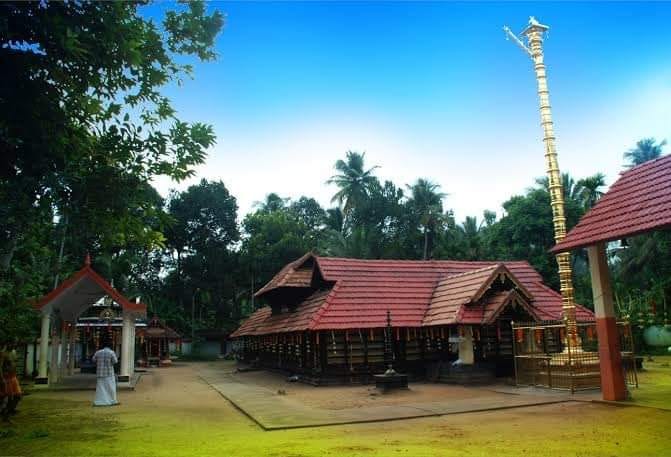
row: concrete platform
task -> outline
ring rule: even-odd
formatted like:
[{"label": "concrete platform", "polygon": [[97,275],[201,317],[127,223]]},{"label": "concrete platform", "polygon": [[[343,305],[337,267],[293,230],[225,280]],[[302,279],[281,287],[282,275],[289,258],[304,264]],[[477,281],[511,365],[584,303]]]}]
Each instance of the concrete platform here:
[{"label": "concrete platform", "polygon": [[[518,392],[501,386],[501,391],[478,387],[472,388],[482,390],[482,395],[473,398],[442,400],[438,398],[429,403],[408,402],[403,404],[371,406],[335,410],[310,406],[259,385],[238,382],[230,373],[210,368],[199,371],[199,377],[266,431],[337,425],[388,421],[515,408],[552,404],[579,400],[569,393],[525,389]],[[324,395],[328,395],[328,387],[316,387],[324,390]],[[590,401],[591,397],[585,396],[581,400]]]},{"label": "concrete platform", "polygon": [[[66,377],[57,383],[48,384],[35,384],[33,389],[40,390],[63,391],[90,390],[94,391],[96,388],[96,375],[87,373],[77,373]],[[117,390],[134,390],[144,373],[142,372],[135,372],[128,382],[117,382]]]}]

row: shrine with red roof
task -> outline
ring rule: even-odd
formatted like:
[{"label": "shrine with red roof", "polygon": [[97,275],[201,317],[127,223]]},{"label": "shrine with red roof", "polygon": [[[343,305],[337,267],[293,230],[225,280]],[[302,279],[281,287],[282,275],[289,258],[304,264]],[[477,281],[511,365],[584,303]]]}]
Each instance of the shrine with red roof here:
[{"label": "shrine with red roof", "polygon": [[[384,371],[384,347],[388,311],[391,318],[394,367],[415,377],[432,377],[447,381],[456,377],[463,381],[464,371],[473,379],[484,380],[512,374],[513,362],[511,321],[561,320],[562,303],[560,294],[544,284],[539,273],[526,261],[462,261],[440,260],[415,261],[399,260],[369,260],[323,257],[308,253],[280,270],[255,296],[268,304],[253,313],[231,336],[237,341],[243,360],[260,366],[301,375],[302,380],[318,384],[329,382],[368,382],[373,375]],[[592,320],[593,313],[578,305],[577,316],[579,320]],[[561,340],[542,343],[561,346]]]}]

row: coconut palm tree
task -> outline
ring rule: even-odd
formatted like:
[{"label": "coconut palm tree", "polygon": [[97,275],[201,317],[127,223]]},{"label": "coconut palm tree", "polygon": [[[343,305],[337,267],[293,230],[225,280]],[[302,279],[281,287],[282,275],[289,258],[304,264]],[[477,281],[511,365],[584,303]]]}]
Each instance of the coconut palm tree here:
[{"label": "coconut palm tree", "polygon": [[[566,173],[561,173],[562,183],[562,188],[565,201],[576,199],[580,190],[577,187],[576,182],[570,174]],[[549,179],[546,177],[540,177],[535,180],[538,187],[546,189],[549,193]]]},{"label": "coconut palm tree", "polygon": [[605,175],[602,173],[596,173],[594,175],[581,179],[576,183],[577,191],[577,196],[584,210],[586,211],[593,207],[597,200],[600,199],[603,194],[602,190],[605,186]]},{"label": "coconut palm tree", "polygon": [[478,260],[482,258],[481,247],[482,242],[481,235],[481,231],[484,221],[478,224],[477,217],[467,216],[462,224],[458,228],[462,240],[462,244],[465,250],[466,259],[471,260]]},{"label": "coconut palm tree", "polygon": [[423,259],[427,260],[428,256],[430,234],[434,232],[436,227],[443,219],[443,213],[442,200],[448,195],[439,191],[440,185],[423,178],[419,178],[413,186],[407,185],[411,195],[408,201],[411,207],[419,215],[419,222],[422,227],[424,236]]},{"label": "coconut palm tree", "polygon": [[665,139],[658,144],[654,138],[645,138],[637,142],[635,147],[624,153],[624,158],[630,162],[624,166],[630,168],[660,157],[662,154],[662,150],[667,143]]},{"label": "coconut palm tree", "polygon": [[264,213],[270,213],[281,210],[285,208],[289,198],[283,198],[275,193],[267,194],[265,200],[262,202],[255,202],[254,207]]},{"label": "coconut palm tree", "polygon": [[343,212],[348,215],[368,197],[371,186],[377,182],[377,178],[373,175],[373,171],[379,167],[375,166],[367,170],[364,169],[364,163],[365,153],[359,153],[355,151],[346,151],[346,161],[338,160],[334,167],[338,173],[332,176],[327,182],[327,184],[335,184],[339,189],[333,197],[331,201],[336,202],[343,208]]}]

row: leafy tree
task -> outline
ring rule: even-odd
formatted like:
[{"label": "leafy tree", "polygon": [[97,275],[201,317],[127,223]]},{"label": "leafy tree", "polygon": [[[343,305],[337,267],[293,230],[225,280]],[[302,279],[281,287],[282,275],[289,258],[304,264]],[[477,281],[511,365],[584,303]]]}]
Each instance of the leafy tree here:
[{"label": "leafy tree", "polygon": [[658,143],[654,138],[645,138],[637,142],[635,147],[624,153],[624,158],[628,163],[625,165],[629,168],[633,167],[654,159],[659,158],[662,154],[664,146],[667,144],[666,139]]},{"label": "leafy tree", "polygon": [[236,198],[231,195],[222,181],[209,181],[203,178],[198,185],[191,186],[184,192],[173,197],[169,204],[169,214],[174,220],[174,224],[169,234],[175,233],[175,239],[169,238],[169,242],[178,250],[197,252],[206,250],[216,246],[228,248],[240,238],[236,220],[238,208]]},{"label": "leafy tree", "polygon": [[281,197],[275,193],[271,193],[266,196],[265,202],[258,202],[254,205],[262,212],[268,213],[282,210],[286,208],[287,203],[290,199]]},{"label": "leafy tree", "polygon": [[139,2],[43,2],[5,2],[1,6],[4,18],[0,43],[0,55],[4,68],[0,76],[0,181],[13,215],[11,224],[4,227],[3,247],[17,245],[31,216],[21,217],[39,199],[52,199],[62,214],[68,211],[71,186],[94,167],[111,167],[118,174],[128,173],[146,184],[155,175],[166,175],[179,180],[192,174],[192,166],[203,161],[206,148],[215,142],[211,127],[199,123],[187,124],[176,118],[168,100],[161,92],[162,87],[191,74],[191,66],[176,63],[172,55],[194,55],[203,60],[213,59],[213,41],[223,22],[222,14],[205,15],[203,2],[190,3],[179,11],[168,11],[162,29],[138,13]]},{"label": "leafy tree", "polygon": [[211,309],[206,309],[206,317],[211,310],[212,324],[225,322],[230,316],[232,307],[233,287],[233,273],[238,258],[232,249],[240,237],[237,222],[237,203],[222,181],[208,181],[204,179],[197,185],[190,186],[186,191],[172,196],[168,206],[173,223],[167,231],[168,247],[176,253],[176,267],[173,272],[174,277],[169,278],[172,292],[170,296],[185,312],[194,304],[196,291],[200,291],[200,304],[211,305]]},{"label": "leafy tree", "polygon": [[262,284],[270,279],[280,269],[287,263],[301,256],[315,247],[315,236],[307,225],[287,208],[270,212],[260,208],[245,217],[242,224],[244,234],[241,246],[241,256],[242,268],[248,272],[248,278],[253,279],[255,284]]},{"label": "leafy tree", "polygon": [[[52,273],[66,273],[81,262],[81,251],[96,251],[98,259],[127,255],[138,247],[150,250],[161,244],[159,205],[150,195],[152,178],[163,174],[179,181],[193,174],[193,166],[204,161],[205,151],[215,142],[211,126],[180,121],[162,91],[167,84],[179,83],[193,72],[189,65],[181,63],[180,56],[192,56],[203,61],[214,59],[213,43],[224,21],[220,12],[206,14],[203,2],[191,2],[166,13],[162,26],[140,14],[141,2],[5,2],[0,5],[0,61],[4,62],[0,78],[0,188],[2,215],[0,222],[0,282],[18,285],[20,276],[33,287],[0,287],[0,303],[26,303],[28,295],[37,296],[51,286]],[[30,256],[32,242],[44,248],[39,257]],[[46,269],[29,267],[37,262]]]}]

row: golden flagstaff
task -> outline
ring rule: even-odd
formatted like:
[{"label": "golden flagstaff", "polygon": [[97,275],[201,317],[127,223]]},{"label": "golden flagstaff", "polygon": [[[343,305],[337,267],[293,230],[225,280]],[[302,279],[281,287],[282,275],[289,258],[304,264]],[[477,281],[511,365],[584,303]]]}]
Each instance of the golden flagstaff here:
[{"label": "golden flagstaff", "polygon": [[[528,42],[528,48],[506,25],[504,28],[505,34],[530,56],[533,61],[537,81],[541,120],[544,135],[545,153],[553,219],[555,243],[558,243],[566,237],[566,226],[565,207],[561,175],[558,163],[547,79],[542,46],[544,33],[548,31],[549,27],[540,23],[532,16],[527,27],[519,34],[525,36]],[[570,252],[561,252],[556,255],[559,271],[562,300],[563,317],[566,328],[566,345],[568,351],[579,351],[580,347],[577,330],[575,305]]]}]

